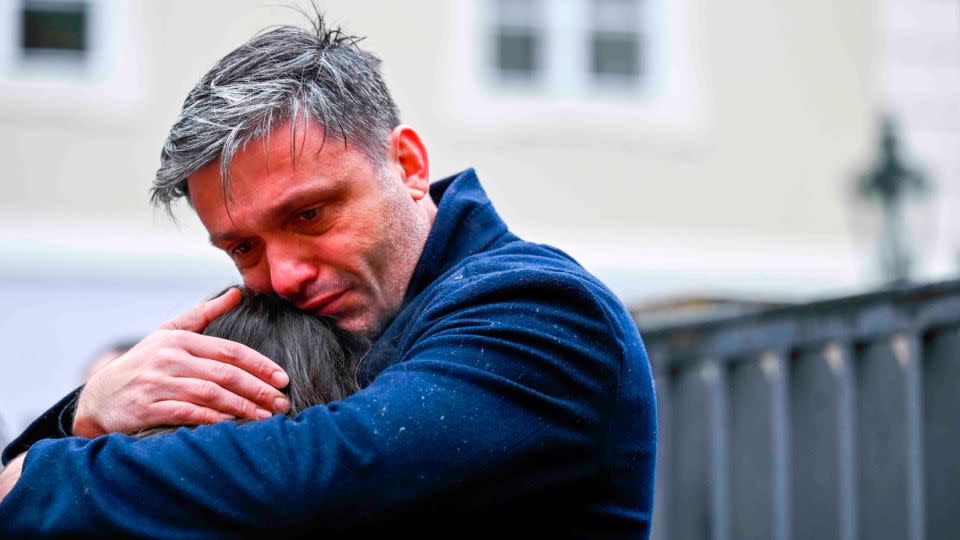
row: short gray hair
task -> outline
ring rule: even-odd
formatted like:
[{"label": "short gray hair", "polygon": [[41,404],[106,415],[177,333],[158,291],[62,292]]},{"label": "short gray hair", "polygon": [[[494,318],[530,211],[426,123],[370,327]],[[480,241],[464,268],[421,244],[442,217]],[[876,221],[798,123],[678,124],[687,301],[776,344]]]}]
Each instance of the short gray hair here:
[{"label": "short gray hair", "polygon": [[[219,157],[224,193],[228,188],[230,163],[236,152],[252,141],[268,135],[274,125],[289,120],[295,136],[298,122],[315,120],[324,128],[324,139],[329,135],[345,144],[350,143],[361,149],[373,163],[382,167],[386,162],[389,134],[400,122],[399,113],[380,72],[380,59],[357,46],[358,38],[326,25],[318,12],[307,29],[291,26],[282,26],[263,31],[222,58],[198,83],[187,96],[179,116],[170,131],[162,150],[160,163],[151,192],[151,202],[169,209],[176,198],[188,197],[187,177]],[[291,156],[296,158],[296,149],[291,147]]]}]

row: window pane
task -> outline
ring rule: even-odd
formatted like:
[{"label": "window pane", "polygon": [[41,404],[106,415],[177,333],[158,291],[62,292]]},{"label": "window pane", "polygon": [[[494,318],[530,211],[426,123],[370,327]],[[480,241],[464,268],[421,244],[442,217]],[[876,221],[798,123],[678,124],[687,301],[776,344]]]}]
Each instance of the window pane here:
[{"label": "window pane", "polygon": [[640,23],[639,6],[639,0],[592,0],[592,7],[593,29],[600,31],[613,31],[638,32]]},{"label": "window pane", "polygon": [[497,0],[494,4],[493,20],[494,58],[497,70],[502,74],[512,77],[531,77],[539,71],[540,65],[542,27],[544,23],[542,19],[542,0]]},{"label": "window pane", "polygon": [[521,32],[501,30],[497,38],[497,59],[498,67],[501,71],[522,74],[532,74],[537,70],[536,53],[537,42],[532,32]]},{"label": "window pane", "polygon": [[595,32],[592,39],[592,69],[595,74],[614,75],[633,77],[638,77],[641,72],[639,49],[640,45],[636,35],[628,33],[611,33]]},{"label": "window pane", "polygon": [[72,51],[84,52],[87,48],[87,4],[79,2],[25,2],[22,11],[22,46],[25,51],[37,50]]},{"label": "window pane", "polygon": [[538,0],[498,0],[496,3],[496,20],[500,26],[521,27],[532,27],[537,25],[541,22],[539,18],[540,13]]},{"label": "window pane", "polygon": [[635,79],[641,77],[642,65],[640,0],[591,0],[591,18],[592,26],[590,36],[592,71],[595,75]]}]

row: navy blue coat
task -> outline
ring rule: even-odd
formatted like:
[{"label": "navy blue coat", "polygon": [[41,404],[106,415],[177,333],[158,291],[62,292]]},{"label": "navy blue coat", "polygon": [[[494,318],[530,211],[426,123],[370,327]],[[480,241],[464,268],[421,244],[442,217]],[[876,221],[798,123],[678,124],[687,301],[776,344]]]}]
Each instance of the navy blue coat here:
[{"label": "navy blue coat", "polygon": [[308,409],[294,419],[282,416],[243,425],[228,422],[139,440],[119,433],[91,439],[61,436],[72,421],[69,397],[49,411],[6,449],[4,461],[30,446],[21,480],[0,507],[0,530],[15,535],[37,532],[123,534],[162,538],[189,538],[246,535],[259,531],[415,532],[419,535],[451,520],[468,533],[517,527],[566,536],[647,538],[651,524],[656,440],[655,396],[648,359],[631,316],[611,292],[562,251],[517,239],[498,216],[471,169],[430,186],[439,210],[401,311],[376,343],[363,375],[363,389],[347,399]]}]

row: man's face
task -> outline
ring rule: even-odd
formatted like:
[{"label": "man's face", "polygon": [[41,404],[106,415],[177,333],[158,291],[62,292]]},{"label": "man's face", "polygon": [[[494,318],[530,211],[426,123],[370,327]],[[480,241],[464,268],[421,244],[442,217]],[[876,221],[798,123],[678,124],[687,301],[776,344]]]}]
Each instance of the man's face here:
[{"label": "man's face", "polygon": [[[311,122],[292,135],[288,124],[276,127],[267,138],[252,142],[237,153],[231,163],[231,183],[225,201],[217,160],[188,177],[188,187],[192,204],[208,232],[212,243],[232,257],[247,287],[280,295],[306,311],[336,317],[341,328],[369,335],[377,334],[398,310],[429,231],[435,209],[426,193],[427,181],[426,154],[415,133],[396,130],[391,137],[391,150],[386,168],[376,167],[362,151],[330,137],[323,143],[323,128]],[[422,150],[422,168],[412,167],[404,154]],[[292,160],[292,147],[298,156]]]}]

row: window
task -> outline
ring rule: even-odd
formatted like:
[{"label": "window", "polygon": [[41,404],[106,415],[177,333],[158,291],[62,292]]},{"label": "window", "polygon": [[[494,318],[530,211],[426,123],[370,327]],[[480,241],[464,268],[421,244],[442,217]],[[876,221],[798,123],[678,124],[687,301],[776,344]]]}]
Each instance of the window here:
[{"label": "window", "polygon": [[698,19],[693,0],[452,0],[451,45],[438,53],[449,70],[443,77],[443,98],[437,101],[445,116],[461,126],[465,138],[494,139],[500,144],[527,144],[570,143],[570,131],[556,126],[577,126],[577,139],[585,144],[603,146],[641,143],[699,145],[708,131],[709,117],[703,91],[707,86],[697,45]]},{"label": "window", "polygon": [[486,0],[491,17],[492,52],[489,56],[496,81],[512,85],[516,82],[523,82],[542,93],[563,94],[585,94],[608,88],[635,90],[647,82],[648,48],[644,46],[652,29],[644,27],[645,22],[652,19],[647,12],[651,4],[660,0]]},{"label": "window", "polygon": [[0,116],[11,118],[32,118],[37,116],[91,120],[97,122],[114,118],[125,118],[141,105],[146,95],[143,73],[149,68],[145,61],[143,23],[147,21],[148,5],[128,0],[0,0]]},{"label": "window", "polygon": [[624,79],[637,79],[642,76],[641,20],[639,0],[591,0],[591,19],[592,25],[590,35],[591,71],[597,78],[610,77],[618,77]]},{"label": "window", "polygon": [[20,47],[23,59],[28,62],[37,58],[54,57],[65,60],[84,61],[89,46],[88,27],[89,5],[84,1],[25,0],[22,4],[20,12]]},{"label": "window", "polygon": [[495,6],[495,59],[497,69],[502,76],[509,78],[533,78],[542,68],[542,34],[541,30],[542,18],[540,14],[541,4],[540,0],[497,0]]}]

